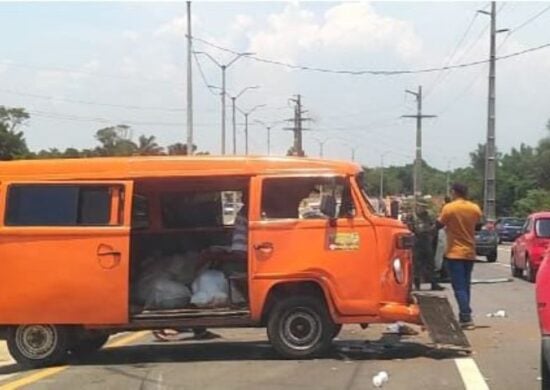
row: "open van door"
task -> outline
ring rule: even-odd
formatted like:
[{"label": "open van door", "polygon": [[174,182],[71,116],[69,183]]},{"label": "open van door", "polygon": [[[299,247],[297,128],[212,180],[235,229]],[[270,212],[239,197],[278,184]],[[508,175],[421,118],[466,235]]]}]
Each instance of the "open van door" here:
[{"label": "open van door", "polygon": [[0,257],[2,261],[0,276],[0,324],[119,324],[128,322],[128,299],[131,208],[133,181],[64,181],[30,182],[2,182],[0,217]]}]

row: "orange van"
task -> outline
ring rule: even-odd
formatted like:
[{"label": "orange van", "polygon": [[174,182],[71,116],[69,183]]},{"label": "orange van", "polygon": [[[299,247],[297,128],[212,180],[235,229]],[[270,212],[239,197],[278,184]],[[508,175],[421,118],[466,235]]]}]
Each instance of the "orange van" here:
[{"label": "orange van", "polygon": [[274,349],[286,358],[306,358],[324,353],[343,325],[402,321],[421,323],[419,308],[410,294],[412,235],[401,222],[375,215],[366,196],[360,167],[350,163],[299,158],[229,157],[145,157],[0,162],[0,331],[13,357],[23,366],[36,367],[59,363],[69,354],[88,353],[100,348],[112,333],[132,330],[205,327],[265,327]]}]

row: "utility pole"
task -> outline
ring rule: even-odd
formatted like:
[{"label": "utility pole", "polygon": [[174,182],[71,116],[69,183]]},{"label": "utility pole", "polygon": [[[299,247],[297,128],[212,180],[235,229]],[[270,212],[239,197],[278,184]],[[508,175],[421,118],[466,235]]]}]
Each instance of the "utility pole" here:
[{"label": "utility pole", "polygon": [[416,118],[416,155],[414,164],[413,183],[413,196],[421,195],[422,191],[422,181],[421,179],[422,175],[421,171],[422,167],[422,118],[433,118],[437,116],[433,115],[422,115],[422,86],[418,86],[418,93],[407,89],[406,92],[416,97],[417,103],[417,115],[404,115],[401,117],[410,118]]},{"label": "utility pole", "polygon": [[192,78],[192,46],[191,23],[191,2],[187,0],[187,155],[193,155],[193,101]]},{"label": "utility pole", "polygon": [[496,102],[496,51],[495,42],[497,33],[509,31],[508,29],[502,29],[496,30],[496,2],[492,1],[490,13],[482,10],[477,12],[490,16],[491,20],[490,25],[490,49],[489,70],[488,103],[487,136],[485,150],[485,164],[484,187],[484,213],[489,221],[496,221],[496,145],[495,122],[496,112],[495,108]]},{"label": "utility pole", "polygon": [[291,128],[285,128],[285,130],[290,130],[294,132],[294,140],[292,150],[294,156],[298,156],[303,157],[305,154],[303,150],[302,135],[302,131],[304,130],[302,125],[304,121],[311,120],[308,118],[303,118],[302,114],[307,113],[302,110],[301,96],[299,93],[295,99],[291,99],[291,101],[295,102],[294,118],[289,121],[294,121],[294,126]]}]

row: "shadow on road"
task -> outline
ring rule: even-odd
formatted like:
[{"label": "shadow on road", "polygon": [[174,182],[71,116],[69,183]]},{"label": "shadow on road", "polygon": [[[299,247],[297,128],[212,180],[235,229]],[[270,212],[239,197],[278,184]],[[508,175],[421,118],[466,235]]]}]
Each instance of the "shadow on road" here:
[{"label": "shadow on road", "polygon": [[[256,341],[223,341],[218,340],[207,342],[180,342],[145,344],[103,349],[84,358],[73,358],[68,362],[72,366],[106,366],[129,365],[136,367],[145,367],[151,364],[166,363],[244,361],[279,361],[284,360],[276,354],[269,343],[264,340]],[[335,341],[334,346],[331,351],[318,359],[327,360],[354,361],[404,359],[412,359],[422,357],[439,360],[448,359],[464,356],[465,352],[449,349],[439,349],[418,342],[403,340],[389,340],[384,337],[376,341],[350,340]],[[15,364],[8,366],[0,367],[0,375],[9,374],[26,371],[19,366]]]}]

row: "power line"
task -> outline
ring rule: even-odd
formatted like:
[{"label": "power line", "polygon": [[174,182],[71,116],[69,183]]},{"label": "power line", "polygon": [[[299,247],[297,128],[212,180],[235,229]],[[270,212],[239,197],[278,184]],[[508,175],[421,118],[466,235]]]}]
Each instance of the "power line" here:
[{"label": "power line", "polygon": [[3,60],[0,64],[10,67],[29,69],[38,70],[44,70],[57,72],[64,73],[81,74],[94,77],[116,79],[144,82],[155,83],[160,83],[174,85],[185,85],[182,83],[174,83],[174,81],[167,80],[153,79],[141,76],[138,78],[126,76],[91,72],[83,70],[77,69],[72,69],[63,67],[51,66],[47,66],[28,64]]},{"label": "power line", "polygon": [[199,73],[204,84],[208,90],[211,94],[217,96],[218,94],[214,91],[212,87],[209,83],[205,75],[200,62],[196,53],[193,53],[199,72]]},{"label": "power line", "polygon": [[[311,71],[323,73],[352,75],[354,76],[371,75],[380,76],[378,75],[389,76],[411,74],[419,74],[465,68],[475,66],[489,62],[489,59],[480,60],[446,66],[408,70],[341,70],[290,64],[280,61],[262,58],[254,56],[246,56],[245,58],[264,63],[285,67],[291,69],[306,71]],[[503,60],[544,49],[550,47],[550,42],[541,45],[505,55],[496,57],[495,60]],[[238,53],[238,52],[213,44],[200,38],[194,37],[193,39],[221,50],[233,53]]]},{"label": "power line", "polygon": [[[472,18],[465,31],[457,42],[454,48],[449,54],[446,58],[447,58],[443,66],[448,66],[454,58],[458,50],[465,40],[472,28],[478,16],[478,12],[475,12]],[[431,87],[428,88],[426,92],[424,97],[427,98],[440,83],[445,79],[442,72],[440,72]]]},{"label": "power line", "polygon": [[522,23],[516,27],[512,28],[507,34],[504,39],[497,48],[497,53],[506,42],[512,34],[516,33],[519,30],[523,28],[533,22],[545,13],[549,11],[550,10],[550,6],[547,6],[540,11],[536,14],[532,16]]},{"label": "power line", "polygon": [[126,105],[110,103],[106,103],[89,101],[66,98],[63,98],[45,95],[35,94],[13,90],[7,89],[0,89],[0,92],[14,95],[18,96],[29,97],[38,99],[56,101],[60,101],[69,103],[78,104],[100,106],[119,108],[127,109],[132,110],[150,110],[170,112],[184,112],[187,110],[180,108],[171,108],[147,106],[131,105]]}]

